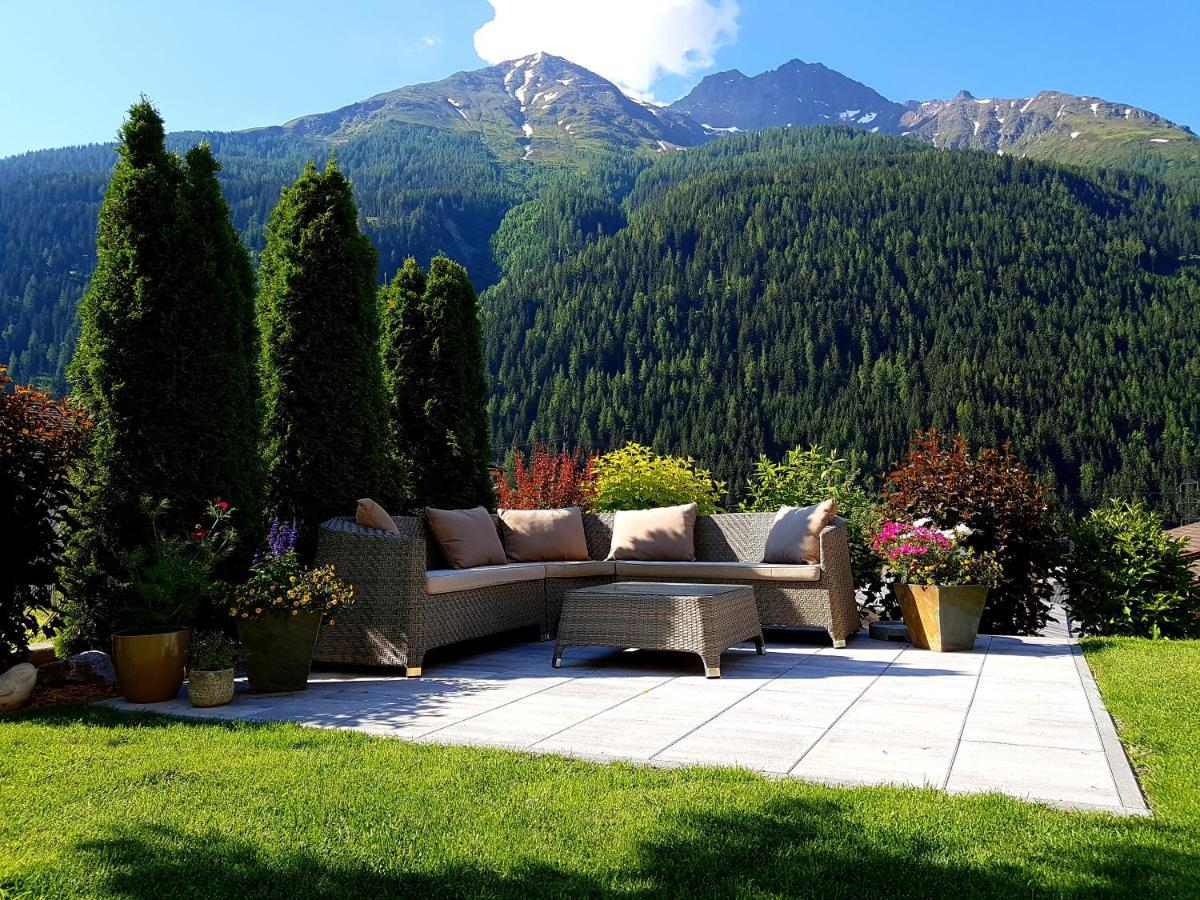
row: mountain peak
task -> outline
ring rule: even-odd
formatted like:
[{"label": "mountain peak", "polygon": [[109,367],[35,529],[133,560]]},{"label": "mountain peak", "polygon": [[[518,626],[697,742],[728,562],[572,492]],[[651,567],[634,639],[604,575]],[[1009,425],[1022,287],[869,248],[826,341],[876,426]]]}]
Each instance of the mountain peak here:
[{"label": "mountain peak", "polygon": [[966,89],[962,89],[956,93],[952,99],[955,100],[974,100],[976,99],[972,93]]},{"label": "mountain peak", "polygon": [[687,95],[669,107],[688,114],[711,132],[823,124],[844,124],[871,130],[893,130],[905,109],[867,87],[821,64],[794,59],[776,68],[751,77],[736,70],[707,76]]}]

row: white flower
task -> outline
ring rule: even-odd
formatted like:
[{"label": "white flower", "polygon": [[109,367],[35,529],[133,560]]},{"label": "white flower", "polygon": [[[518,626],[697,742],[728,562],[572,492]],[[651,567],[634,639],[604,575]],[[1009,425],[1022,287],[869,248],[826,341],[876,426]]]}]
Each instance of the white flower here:
[{"label": "white flower", "polygon": [[914,521],[913,524],[916,527],[924,527],[929,525],[932,521],[932,519],[928,517],[925,517]]},{"label": "white flower", "polygon": [[973,534],[973,530],[964,524],[960,523],[954,527],[953,531],[957,534],[964,537]]}]

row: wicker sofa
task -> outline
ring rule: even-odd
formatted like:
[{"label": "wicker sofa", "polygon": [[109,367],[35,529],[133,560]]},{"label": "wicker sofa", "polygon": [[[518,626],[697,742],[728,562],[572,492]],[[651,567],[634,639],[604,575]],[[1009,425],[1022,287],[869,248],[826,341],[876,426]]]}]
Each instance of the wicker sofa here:
[{"label": "wicker sofa", "polygon": [[421,517],[397,517],[398,535],[358,525],[352,518],[334,518],[321,525],[316,563],[335,565],[338,575],[355,587],[356,604],[338,615],[335,627],[321,629],[314,660],[327,664],[404,667],[407,675],[420,676],[428,649],[523,627],[546,639],[555,634],[566,590],[617,581],[644,581],[737,584],[753,587],[762,625],[826,629],[837,648],[859,628],[844,520],[838,519],[822,532],[820,565],[761,564],[772,513],[737,513],[698,517],[695,527],[696,562],[607,561],[612,535],[613,514],[584,513],[584,523],[590,559],[570,562],[523,563],[450,570]]}]

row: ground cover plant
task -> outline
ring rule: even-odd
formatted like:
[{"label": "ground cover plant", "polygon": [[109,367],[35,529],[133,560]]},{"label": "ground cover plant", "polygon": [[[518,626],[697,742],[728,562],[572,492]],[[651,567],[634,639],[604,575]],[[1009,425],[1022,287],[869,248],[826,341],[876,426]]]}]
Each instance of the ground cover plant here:
[{"label": "ground cover plant", "polygon": [[885,788],[840,789],[714,769],[669,770],[590,763],[492,750],[427,745],[279,724],[200,723],[81,707],[20,715],[0,727],[0,815],[22,826],[0,831],[0,896],[145,897],[286,896],[715,897],[819,894],[826,897],[1102,896],[1179,897],[1200,895],[1200,798],[1194,774],[1200,761],[1200,695],[1184,689],[1200,671],[1200,643],[1093,638],[1084,647],[1143,779],[1155,816],[1147,819],[1055,810],[1000,796],[948,796],[935,791]]}]

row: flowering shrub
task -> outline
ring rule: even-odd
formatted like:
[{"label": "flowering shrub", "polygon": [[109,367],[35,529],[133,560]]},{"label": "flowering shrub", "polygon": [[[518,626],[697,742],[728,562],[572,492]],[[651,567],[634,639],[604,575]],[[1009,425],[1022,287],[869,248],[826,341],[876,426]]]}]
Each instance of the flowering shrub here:
[{"label": "flowering shrub", "polygon": [[949,530],[939,530],[929,526],[926,519],[915,523],[885,522],[872,542],[872,549],[882,562],[888,574],[901,583],[924,585],[956,585],[971,584],[994,585],[1002,573],[993,553],[977,554],[963,542],[972,533],[964,524]]},{"label": "flowering shrub", "polygon": [[120,627],[138,630],[190,626],[199,615],[206,616],[220,599],[221,586],[216,576],[217,569],[231,554],[236,546],[237,536],[231,525],[233,511],[227,502],[217,499],[208,502],[203,521],[196,524],[184,535],[165,533],[163,523],[171,517],[171,509],[166,502],[152,503],[149,498],[142,498],[142,507],[152,526],[153,538],[150,544],[125,552],[122,558],[132,589],[129,600],[116,610],[115,622]]},{"label": "flowering shrub", "polygon": [[573,506],[586,507],[590,497],[589,493],[594,479],[595,453],[585,458],[580,450],[569,451],[565,448],[557,452],[542,444],[534,444],[527,463],[523,454],[515,455],[512,482],[502,472],[494,475],[499,507],[507,509],[553,509]]},{"label": "flowering shrub", "polygon": [[57,400],[33,388],[13,387],[5,366],[0,365],[0,532],[4,543],[3,561],[0,565],[0,671],[25,656],[29,635],[38,629],[38,613],[49,612],[56,567],[63,550],[63,526],[72,492],[68,478],[68,467],[80,455],[91,424],[81,409],[66,400]]},{"label": "flowering shrub", "polygon": [[326,615],[328,624],[335,624],[334,614],[338,609],[350,607],[354,600],[354,590],[337,579],[333,565],[310,568],[303,565],[296,551],[297,529],[295,523],[274,520],[270,529],[267,550],[256,555],[247,582],[235,589],[229,612],[235,619],[248,620],[271,616],[298,615],[302,612],[312,612]]},{"label": "flowering shrub", "polygon": [[718,511],[718,501],[725,490],[724,484],[713,479],[707,470],[698,469],[691,457],[660,456],[648,448],[636,443],[629,443],[624,447],[597,457],[594,463],[595,479],[590,490],[590,508],[600,511],[627,510],[696,503],[699,514],[706,515]]},{"label": "flowering shrub", "polygon": [[864,590],[869,599],[881,589],[877,561],[871,549],[871,537],[879,528],[880,515],[872,493],[865,488],[866,478],[860,467],[852,460],[820,447],[797,447],[787,452],[779,464],[762,457],[756,464],[747,485],[747,497],[741,506],[744,511],[777,511],[781,505],[809,506],[831,498],[837,501],[838,515],[846,520],[851,566],[856,585]]},{"label": "flowering shrub", "polygon": [[1036,634],[1047,622],[1053,590],[1051,579],[1059,573],[1062,553],[1062,532],[1049,489],[1007,450],[986,449],[971,455],[961,434],[946,442],[936,430],[917,434],[904,461],[886,480],[883,502],[886,517],[904,521],[927,517],[941,523],[962,523],[972,530],[964,542],[978,553],[993,551],[1003,573],[991,593],[981,626],[983,633]]},{"label": "flowering shrub", "polygon": [[1182,552],[1182,542],[1164,533],[1161,518],[1137,504],[1114,500],[1080,520],[1071,530],[1072,549],[1068,556],[1064,576],[1071,615],[1086,634],[1170,638],[1200,637],[1200,586]]}]

